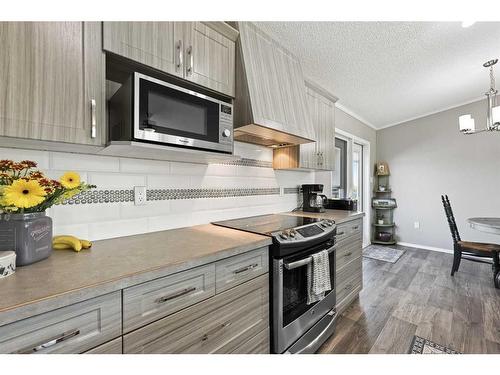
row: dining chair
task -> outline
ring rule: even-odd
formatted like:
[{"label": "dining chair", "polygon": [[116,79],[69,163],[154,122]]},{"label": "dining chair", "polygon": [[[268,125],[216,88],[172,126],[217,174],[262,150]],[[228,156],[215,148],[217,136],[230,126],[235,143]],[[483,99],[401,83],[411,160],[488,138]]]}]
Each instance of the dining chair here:
[{"label": "dining chair", "polygon": [[500,245],[487,243],[477,242],[462,241],[456,223],[449,199],[447,195],[441,195],[441,198],[446,216],[453,239],[454,249],[454,256],[451,274],[452,277],[458,270],[462,259],[483,263],[491,264],[492,265],[495,287],[500,289],[500,268],[499,261]]}]

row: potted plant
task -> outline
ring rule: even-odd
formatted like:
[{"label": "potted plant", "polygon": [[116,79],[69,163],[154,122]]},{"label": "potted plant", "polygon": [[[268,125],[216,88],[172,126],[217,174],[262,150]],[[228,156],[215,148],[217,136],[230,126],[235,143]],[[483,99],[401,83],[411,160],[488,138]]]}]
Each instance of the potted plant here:
[{"label": "potted plant", "polygon": [[9,160],[0,160],[0,250],[14,250],[16,254],[16,264],[20,266],[33,263],[48,257],[52,251],[52,219],[46,215],[46,210],[55,204],[59,204],[81,192],[96,187],[82,182],[77,172],[67,172],[58,180],[49,179],[40,171],[36,169],[37,163],[27,160],[16,162]]}]

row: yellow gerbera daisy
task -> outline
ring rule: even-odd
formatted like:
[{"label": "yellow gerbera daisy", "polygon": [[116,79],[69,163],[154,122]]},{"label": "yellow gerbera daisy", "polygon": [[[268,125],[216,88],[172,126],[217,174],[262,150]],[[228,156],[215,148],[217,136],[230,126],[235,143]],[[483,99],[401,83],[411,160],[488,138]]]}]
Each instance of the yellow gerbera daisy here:
[{"label": "yellow gerbera daisy", "polygon": [[7,204],[21,208],[28,208],[36,206],[43,202],[46,195],[45,191],[36,180],[31,180],[27,181],[23,179],[18,179],[11,184],[11,185],[4,188],[4,199]]},{"label": "yellow gerbera daisy", "polygon": [[60,179],[60,181],[64,188],[68,189],[72,189],[77,188],[80,184],[81,182],[79,174],[75,172],[66,172]]}]

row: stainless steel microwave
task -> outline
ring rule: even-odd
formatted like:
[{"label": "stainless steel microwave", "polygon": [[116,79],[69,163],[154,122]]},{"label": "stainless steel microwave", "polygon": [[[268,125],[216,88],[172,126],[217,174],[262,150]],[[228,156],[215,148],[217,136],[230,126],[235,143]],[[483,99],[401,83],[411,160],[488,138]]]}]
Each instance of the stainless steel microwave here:
[{"label": "stainless steel microwave", "polygon": [[109,101],[109,115],[110,135],[111,141],[141,141],[172,146],[193,148],[231,154],[233,150],[233,106],[229,103],[170,83],[135,72],[116,92]]}]

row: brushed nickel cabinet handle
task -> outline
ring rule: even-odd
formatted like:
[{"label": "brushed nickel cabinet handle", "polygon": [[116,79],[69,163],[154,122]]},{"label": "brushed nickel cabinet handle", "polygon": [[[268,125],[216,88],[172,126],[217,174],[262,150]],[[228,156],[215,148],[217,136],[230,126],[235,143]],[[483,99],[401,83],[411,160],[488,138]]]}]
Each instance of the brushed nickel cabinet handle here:
[{"label": "brushed nickel cabinet handle", "polygon": [[177,292],[175,292],[169,295],[159,298],[154,302],[158,303],[163,303],[173,299],[175,299],[190,293],[196,290],[196,287],[189,287],[191,288],[186,288]]},{"label": "brushed nickel cabinet handle", "polygon": [[67,340],[80,334],[80,330],[76,329],[74,330],[68,331],[49,339],[50,340],[35,344],[33,347],[27,347],[15,352],[17,354],[29,354],[36,353],[42,350],[53,346],[57,344]]},{"label": "brushed nickel cabinet handle", "polygon": [[352,252],[348,252],[343,256],[348,257],[353,254],[352,253]]},{"label": "brushed nickel cabinet handle", "polygon": [[95,99],[91,99],[91,138],[96,138],[97,129],[96,118],[96,101]]},{"label": "brushed nickel cabinet handle", "polygon": [[182,44],[182,40],[179,40],[176,46],[177,51],[176,62],[176,70],[177,72],[180,71],[183,64],[183,57]]},{"label": "brushed nickel cabinet handle", "polygon": [[238,274],[243,272],[248,271],[252,269],[257,267],[259,265],[256,263],[249,265],[245,267],[240,268],[232,272],[235,274]]},{"label": "brushed nickel cabinet handle", "polygon": [[231,322],[228,322],[221,324],[216,327],[212,330],[206,333],[202,336],[201,341],[205,341],[208,340],[209,336],[213,335],[223,329],[231,325]]},{"label": "brushed nickel cabinet handle", "polygon": [[346,233],[342,231],[343,232],[338,232],[337,235],[343,235]]},{"label": "brushed nickel cabinet handle", "polygon": [[187,71],[187,75],[191,75],[193,72],[193,63],[194,63],[193,59],[192,46],[189,46],[186,52],[188,56],[188,65],[186,71]]}]

